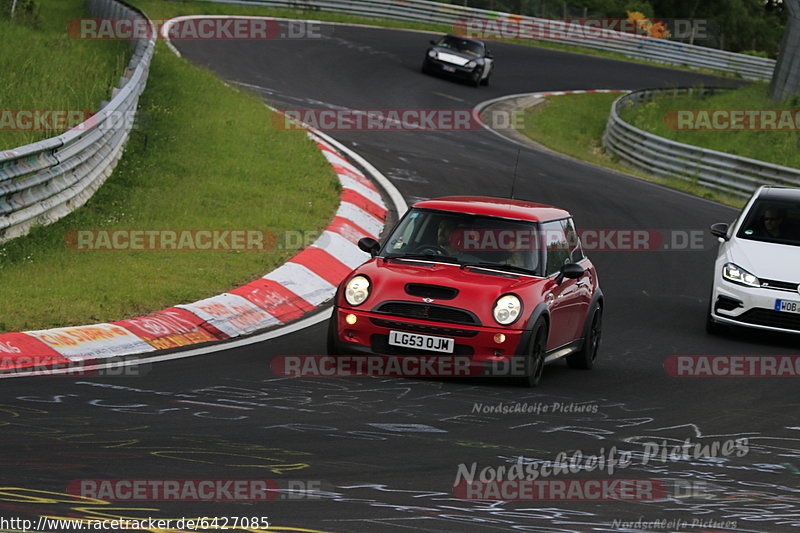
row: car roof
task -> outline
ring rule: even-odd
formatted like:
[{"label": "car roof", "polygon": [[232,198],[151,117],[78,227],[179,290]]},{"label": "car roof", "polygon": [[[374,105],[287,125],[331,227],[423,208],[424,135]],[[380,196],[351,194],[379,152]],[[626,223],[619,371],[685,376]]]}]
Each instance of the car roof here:
[{"label": "car roof", "polygon": [[537,222],[541,222],[566,218],[571,216],[567,211],[549,205],[520,200],[501,198],[477,196],[451,196],[421,201],[416,203],[412,207],[456,212],[479,215],[490,216]]},{"label": "car roof", "polygon": [[800,188],[773,186],[764,186],[760,191],[758,197],[759,199],[770,200],[785,200],[800,201]]}]

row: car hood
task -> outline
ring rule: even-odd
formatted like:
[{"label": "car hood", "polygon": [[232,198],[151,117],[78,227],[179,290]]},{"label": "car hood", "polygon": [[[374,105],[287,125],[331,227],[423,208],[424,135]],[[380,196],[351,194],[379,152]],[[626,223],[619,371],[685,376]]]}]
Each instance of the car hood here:
[{"label": "car hood", "polygon": [[[361,274],[368,276],[371,281],[371,290],[369,298],[360,308],[365,311],[372,311],[383,302],[390,300],[395,301],[423,302],[423,296],[409,294],[406,290],[406,285],[411,283],[437,286],[457,289],[458,293],[452,298],[433,297],[432,305],[440,305],[465,309],[477,315],[483,325],[496,326],[491,313],[494,302],[502,295],[511,292],[519,294],[529,307],[548,280],[509,273],[505,275],[497,273],[491,274],[481,269],[474,268],[461,268],[457,265],[391,260],[373,259],[355,270],[352,275]],[[523,317],[534,310],[529,308],[523,310]]]},{"label": "car hood", "polygon": [[448,48],[432,47],[437,52],[439,60],[462,66],[470,61],[479,59],[479,57],[471,54],[457,51]]},{"label": "car hood", "polygon": [[795,246],[761,242],[742,239],[736,239],[728,252],[728,260],[746,269],[759,278],[789,282],[795,282],[800,283],[800,271],[797,266],[800,262],[800,246]]}]

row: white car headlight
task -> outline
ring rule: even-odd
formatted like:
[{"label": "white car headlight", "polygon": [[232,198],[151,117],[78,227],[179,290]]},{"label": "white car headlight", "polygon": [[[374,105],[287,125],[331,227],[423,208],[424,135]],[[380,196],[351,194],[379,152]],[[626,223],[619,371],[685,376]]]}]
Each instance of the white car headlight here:
[{"label": "white car headlight", "polygon": [[511,294],[507,294],[500,297],[495,303],[493,311],[494,318],[500,325],[509,325],[516,321],[521,316],[522,310],[522,305],[520,299],[515,295]]},{"label": "white car headlight", "polygon": [[438,55],[436,51],[434,50],[429,50],[428,52],[428,56],[434,59],[436,59]]},{"label": "white car headlight", "polygon": [[347,303],[353,306],[357,306],[363,303],[368,298],[370,291],[370,282],[365,276],[357,275],[350,280],[346,285],[345,290],[345,299]]},{"label": "white car headlight", "polygon": [[470,60],[470,61],[466,63],[465,67],[471,69],[476,67],[477,66],[477,62],[474,60]]},{"label": "white car headlight", "polygon": [[723,278],[734,283],[755,287],[760,287],[760,281],[756,276],[735,264],[729,262],[724,265],[722,271]]}]

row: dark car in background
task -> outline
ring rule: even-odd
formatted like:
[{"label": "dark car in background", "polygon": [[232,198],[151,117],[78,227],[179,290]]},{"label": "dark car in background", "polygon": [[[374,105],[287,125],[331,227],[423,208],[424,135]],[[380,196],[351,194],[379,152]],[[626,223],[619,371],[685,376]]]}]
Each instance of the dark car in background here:
[{"label": "dark car in background", "polygon": [[449,34],[437,40],[430,40],[431,46],[426,52],[421,69],[423,73],[447,75],[465,80],[475,86],[488,85],[493,68],[493,56],[482,41]]}]

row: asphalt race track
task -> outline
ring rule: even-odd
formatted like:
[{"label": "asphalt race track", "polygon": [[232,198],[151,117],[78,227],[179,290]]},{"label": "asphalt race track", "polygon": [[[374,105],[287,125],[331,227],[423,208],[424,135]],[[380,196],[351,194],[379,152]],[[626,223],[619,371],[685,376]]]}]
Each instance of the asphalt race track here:
[{"label": "asphalt race track", "polygon": [[[581,229],[654,229],[674,235],[701,230],[705,236],[701,250],[591,251],[606,298],[603,345],[594,371],[570,371],[562,361],[546,368],[542,388],[528,390],[486,379],[284,379],[270,371],[270,361],[279,355],[322,354],[325,350],[325,323],[268,342],[142,368],[142,377],[49,377],[3,380],[0,516],[38,520],[39,516],[100,518],[189,517],[268,517],[271,530],[290,527],[332,532],[469,531],[581,532],[596,531],[793,531],[800,522],[800,428],[797,378],[674,378],[665,373],[664,360],[671,355],[797,355],[798,339],[746,332],[717,337],[705,334],[704,321],[716,244],[706,230],[712,222],[730,222],[737,212],[730,208],[545,152],[521,149],[516,196],[567,208]],[[215,70],[221,78],[253,89],[278,108],[423,109],[470,109],[485,100],[516,93],[584,89],[623,89],[725,83],[721,79],[680,71],[523,46],[494,43],[496,67],[490,86],[477,88],[418,72],[429,34],[343,26],[325,27],[322,39],[261,41],[188,41],[175,43],[187,59]],[[390,179],[409,202],[448,194],[508,195],[519,147],[486,130],[418,132],[328,132],[367,159]],[[493,467],[552,460],[561,452],[608,456],[612,449],[634,452],[629,466],[550,478],[658,480],[668,490],[662,499],[630,501],[481,501],[456,499],[452,490],[459,464]],[[81,501],[68,495],[70,483],[84,479],[266,479],[292,490],[271,501]],[[644,443],[685,444],[739,443],[734,454],[728,446],[710,457],[646,457]],[[527,405],[540,413],[488,412],[482,407]],[[639,520],[657,525],[623,525]]]}]

